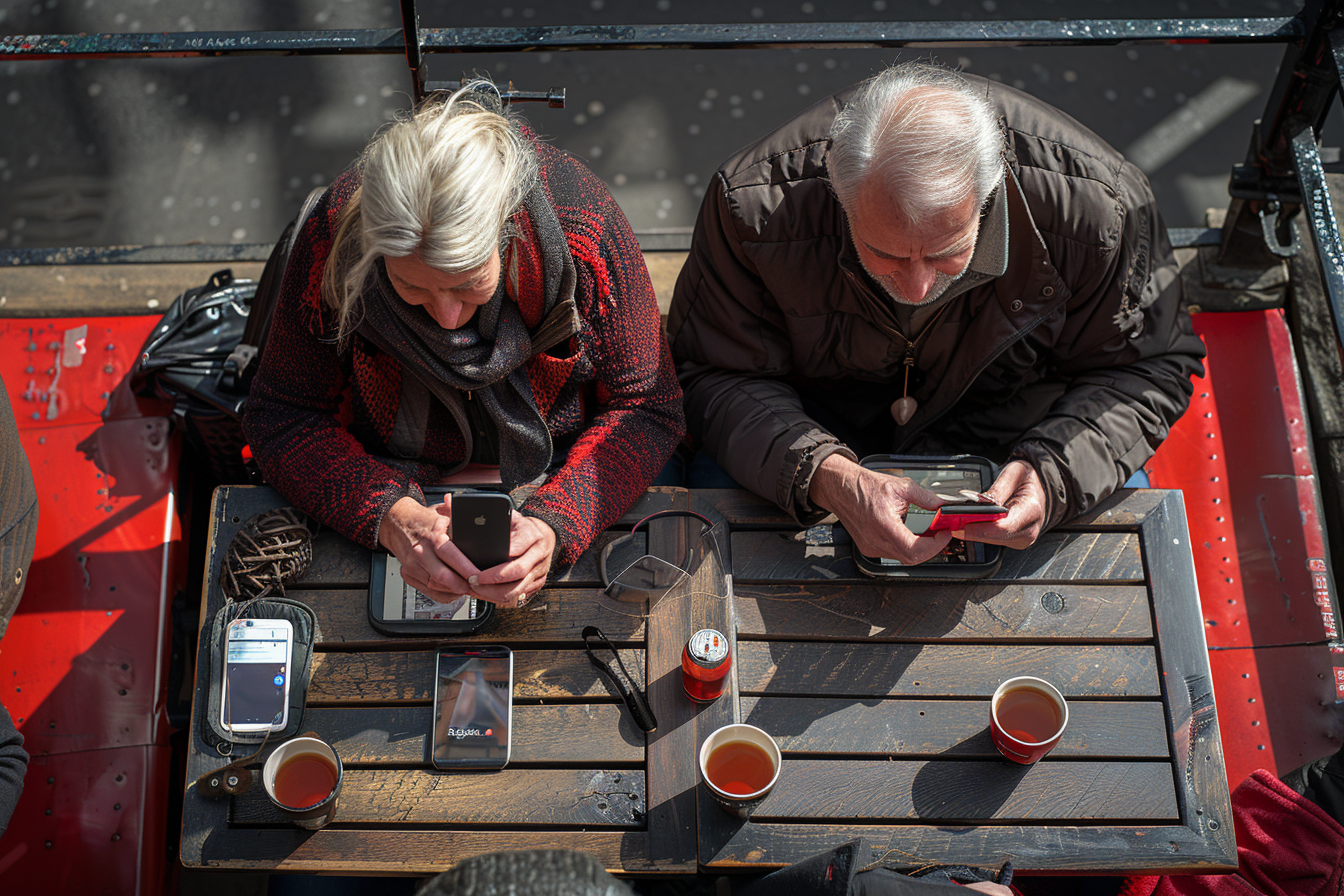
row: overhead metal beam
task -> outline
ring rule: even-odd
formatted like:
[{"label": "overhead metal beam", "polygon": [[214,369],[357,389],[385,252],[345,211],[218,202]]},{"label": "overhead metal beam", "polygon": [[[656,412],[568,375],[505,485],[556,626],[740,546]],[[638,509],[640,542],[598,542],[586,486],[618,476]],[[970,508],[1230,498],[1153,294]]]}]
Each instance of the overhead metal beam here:
[{"label": "overhead metal beam", "polygon": [[[1298,40],[1305,35],[1299,17],[1268,18],[962,21],[751,24],[588,25],[439,29],[419,29],[419,53],[472,53],[670,49],[874,48],[976,46],[1066,46],[1193,43],[1271,43]],[[0,59],[50,59],[164,58],[273,55],[390,54],[413,53],[401,28],[358,30],[266,31],[39,35],[0,36]],[[419,62],[417,52],[407,62]]]},{"label": "overhead metal beam", "polygon": [[1307,126],[1297,133],[1292,142],[1302,201],[1317,254],[1338,338],[1344,345],[1344,247],[1328,190],[1315,135],[1311,127]]}]

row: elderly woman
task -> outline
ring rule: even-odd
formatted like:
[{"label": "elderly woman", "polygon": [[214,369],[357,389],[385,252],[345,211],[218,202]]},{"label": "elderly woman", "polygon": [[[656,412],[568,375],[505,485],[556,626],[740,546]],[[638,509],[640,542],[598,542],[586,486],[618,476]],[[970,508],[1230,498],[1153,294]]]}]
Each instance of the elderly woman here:
[{"label": "elderly woman", "polygon": [[[685,432],[682,401],[643,257],[626,220],[602,183],[580,162],[540,141],[516,119],[498,110],[498,97],[487,82],[472,84],[444,100],[431,100],[375,137],[359,162],[336,179],[302,228],[285,273],[263,359],[245,410],[244,427],[253,455],[269,482],[299,508],[367,548],[383,547],[400,559],[404,580],[430,595],[472,593],[505,606],[518,606],[543,585],[552,567],[567,567],[644,492]],[[540,482],[513,515],[508,562],[478,571],[448,538],[451,506],[426,507],[423,489],[470,464],[497,465],[506,488]]]}]

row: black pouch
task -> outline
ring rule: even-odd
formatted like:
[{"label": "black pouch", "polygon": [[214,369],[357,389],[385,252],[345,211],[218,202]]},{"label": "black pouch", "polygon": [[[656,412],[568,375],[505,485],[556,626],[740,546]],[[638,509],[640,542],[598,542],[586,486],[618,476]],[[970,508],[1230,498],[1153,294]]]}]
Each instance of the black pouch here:
[{"label": "black pouch", "polygon": [[225,637],[229,623],[238,618],[285,619],[291,623],[294,634],[290,668],[291,681],[287,724],[283,730],[270,732],[271,739],[277,743],[300,732],[306,693],[312,671],[313,647],[320,635],[315,614],[306,605],[288,598],[268,597],[248,601],[228,602],[215,614],[207,636],[209,640],[210,674],[207,683],[207,706],[201,717],[200,737],[223,756],[232,754],[232,744],[260,744],[267,736],[267,732],[241,733],[226,731],[221,722],[221,698],[225,652]]}]

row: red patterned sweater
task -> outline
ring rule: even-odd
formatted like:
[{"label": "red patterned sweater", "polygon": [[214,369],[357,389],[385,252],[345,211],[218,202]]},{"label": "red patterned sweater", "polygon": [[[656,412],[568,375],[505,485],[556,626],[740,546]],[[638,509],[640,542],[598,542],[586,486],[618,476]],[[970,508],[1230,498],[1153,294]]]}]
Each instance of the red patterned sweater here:
[{"label": "red patterned sweater", "polygon": [[[567,238],[578,276],[574,295],[582,328],[567,342],[529,360],[527,370],[534,398],[560,453],[569,445],[561,467],[521,505],[520,512],[547,522],[557,534],[556,565],[567,567],[640,496],[662,467],[685,430],[682,400],[643,256],[622,212],[599,179],[569,155],[534,139],[542,163],[541,180]],[[464,438],[447,409],[434,401],[421,459],[393,461],[387,444],[397,417],[403,371],[399,362],[355,333],[339,347],[331,340],[335,316],[319,297],[321,280],[341,211],[359,182],[360,172],[352,167],[329,187],[297,239],[284,277],[262,361],[244,412],[244,429],[256,461],[268,481],[298,508],[366,547],[376,548],[380,523],[387,510],[404,495],[424,501],[422,485],[432,484],[464,460]],[[540,318],[540,294],[513,297],[530,326]]]}]

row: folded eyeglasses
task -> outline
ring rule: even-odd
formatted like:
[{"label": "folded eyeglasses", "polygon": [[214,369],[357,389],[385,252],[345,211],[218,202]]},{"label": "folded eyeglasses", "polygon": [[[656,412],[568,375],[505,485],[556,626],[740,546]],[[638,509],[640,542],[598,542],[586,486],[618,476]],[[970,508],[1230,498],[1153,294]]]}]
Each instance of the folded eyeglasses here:
[{"label": "folded eyeglasses", "polygon": [[[656,601],[685,576],[694,573],[708,555],[718,557],[719,549],[714,533],[714,523],[702,514],[686,510],[666,510],[653,513],[636,523],[629,534],[623,535],[606,544],[600,551],[599,564],[605,596],[620,601]],[[680,520],[680,526],[659,526],[655,539],[651,540],[649,524],[654,520]]]}]

